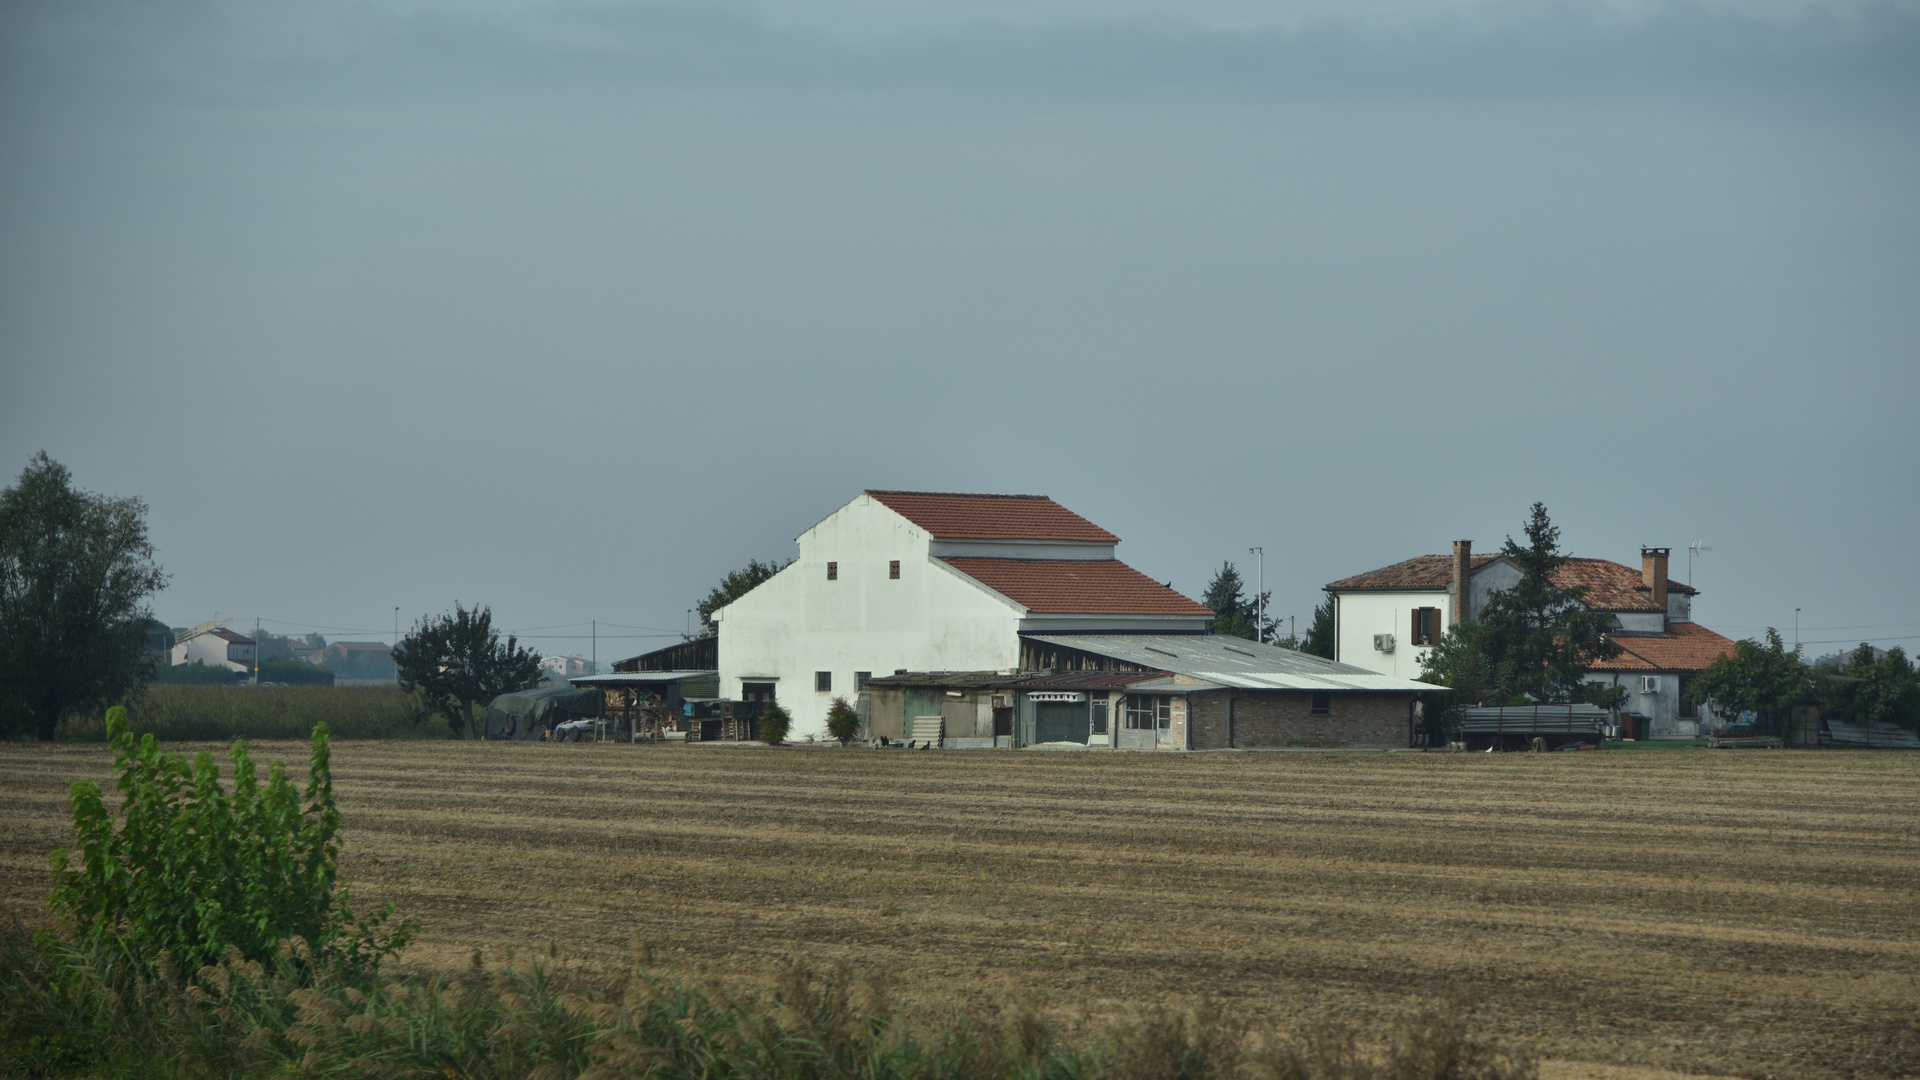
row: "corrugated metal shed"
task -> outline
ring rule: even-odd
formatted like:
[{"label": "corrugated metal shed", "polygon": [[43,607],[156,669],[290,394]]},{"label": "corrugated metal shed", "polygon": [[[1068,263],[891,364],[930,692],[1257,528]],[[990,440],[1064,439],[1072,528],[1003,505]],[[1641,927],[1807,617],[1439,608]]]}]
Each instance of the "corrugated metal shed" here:
[{"label": "corrugated metal shed", "polygon": [[1254,690],[1349,691],[1424,693],[1437,689],[1431,685],[1379,674],[1292,650],[1223,635],[1030,635],[1035,640],[1206,681],[1225,688]]}]

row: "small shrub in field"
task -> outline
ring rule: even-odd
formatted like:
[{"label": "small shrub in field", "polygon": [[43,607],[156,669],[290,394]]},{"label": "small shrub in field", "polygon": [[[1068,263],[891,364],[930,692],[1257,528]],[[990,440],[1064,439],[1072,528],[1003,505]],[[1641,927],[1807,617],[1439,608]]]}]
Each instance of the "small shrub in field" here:
[{"label": "small shrub in field", "polygon": [[828,736],[837,740],[844,746],[858,735],[860,721],[857,713],[844,696],[836,696],[831,701],[826,718]]},{"label": "small shrub in field", "polygon": [[120,706],[106,715],[125,822],[117,829],[96,782],[82,779],[70,791],[78,844],[52,855],[56,882],[50,906],[72,921],[84,946],[109,947],[142,968],[154,965],[190,972],[218,962],[232,950],[248,962],[268,960],[286,939],[301,938],[323,966],[369,970],[409,941],[415,926],[409,921],[386,929],[391,904],[368,920],[354,920],[346,888],[336,889],[339,818],[332,795],[328,728],[315,727],[305,797],[296,791],[282,763],[274,762],[262,787],[244,741],[233,746],[233,791],[225,791],[210,753],[201,752],[190,765],[180,755],[161,752],[152,734],[134,741]]},{"label": "small shrub in field", "polygon": [[760,706],[759,721],[762,741],[771,746],[780,746],[786,742],[791,729],[791,714],[775,701],[765,701]]}]

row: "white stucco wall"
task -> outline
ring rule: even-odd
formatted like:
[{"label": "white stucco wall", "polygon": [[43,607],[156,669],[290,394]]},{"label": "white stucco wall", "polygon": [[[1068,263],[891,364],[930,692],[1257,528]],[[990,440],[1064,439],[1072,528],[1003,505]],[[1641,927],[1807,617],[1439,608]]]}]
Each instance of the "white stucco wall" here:
[{"label": "white stucco wall", "polygon": [[1652,676],[1654,690],[1649,693],[1645,687],[1648,676],[1640,673],[1593,673],[1586,678],[1589,683],[1624,687],[1629,692],[1619,707],[1621,713],[1638,713],[1651,718],[1651,735],[1656,738],[1690,738],[1699,737],[1718,725],[1719,719],[1710,705],[1700,705],[1695,718],[1682,718],[1681,677],[1677,674],[1656,674]]},{"label": "white stucco wall", "polygon": [[[798,560],[717,614],[721,695],[739,700],[742,682],[775,679],[777,699],[794,715],[793,738],[824,737],[826,709],[834,695],[855,699],[854,672],[1008,670],[1018,664],[1018,631],[1025,609],[989,591],[929,555],[930,537],[923,529],[864,494],[800,535]],[[817,671],[832,672],[832,692],[814,690]],[[889,579],[889,560],[901,562],[901,578]],[[837,580],[826,579],[829,561],[837,563]]]},{"label": "white stucco wall", "polygon": [[[1411,644],[1412,610],[1421,607],[1440,608],[1441,632],[1445,633],[1451,621],[1451,599],[1445,590],[1342,592],[1336,596],[1336,661],[1383,674],[1412,680],[1419,677],[1428,648],[1416,648]],[[1392,633],[1397,644],[1393,653],[1383,653],[1374,648],[1373,635]]]}]

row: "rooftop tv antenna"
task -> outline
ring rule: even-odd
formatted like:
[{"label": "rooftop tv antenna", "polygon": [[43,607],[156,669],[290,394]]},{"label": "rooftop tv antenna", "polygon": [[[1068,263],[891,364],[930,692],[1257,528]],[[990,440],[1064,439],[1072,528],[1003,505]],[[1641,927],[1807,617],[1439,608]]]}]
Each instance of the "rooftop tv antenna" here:
[{"label": "rooftop tv antenna", "polygon": [[1687,584],[1692,589],[1692,582],[1691,578],[1694,559],[1704,553],[1712,551],[1712,547],[1699,540],[1693,540],[1688,546],[1688,556],[1689,562]]}]

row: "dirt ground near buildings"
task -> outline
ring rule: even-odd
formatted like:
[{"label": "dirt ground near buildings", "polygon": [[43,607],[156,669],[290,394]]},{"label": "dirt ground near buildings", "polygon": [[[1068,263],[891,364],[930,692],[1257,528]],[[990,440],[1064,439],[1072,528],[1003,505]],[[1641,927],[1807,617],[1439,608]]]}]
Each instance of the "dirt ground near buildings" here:
[{"label": "dirt ground near buildings", "polygon": [[[789,954],[883,978],[903,1007],[924,1016],[1036,997],[1068,1024],[1096,1024],[1118,1012],[1207,996],[1232,1016],[1288,1026],[1336,1017],[1371,1029],[1435,1004],[1467,1011],[1478,1029],[1537,1048],[1547,1080],[1651,1080],[1661,1069],[1746,1076],[1920,1076],[1920,754],[1691,751],[1552,755],[1028,753],[737,747],[341,742],[333,760],[357,905],[388,898],[426,923],[410,965],[464,967],[475,948],[492,958],[558,953],[569,966],[608,970],[632,962],[642,941],[657,968],[748,985]],[[0,746],[0,905],[30,922],[44,920],[47,851],[70,841],[66,786],[82,775],[106,778],[110,759],[100,746]],[[256,745],[254,758],[304,762],[303,745]]]}]

